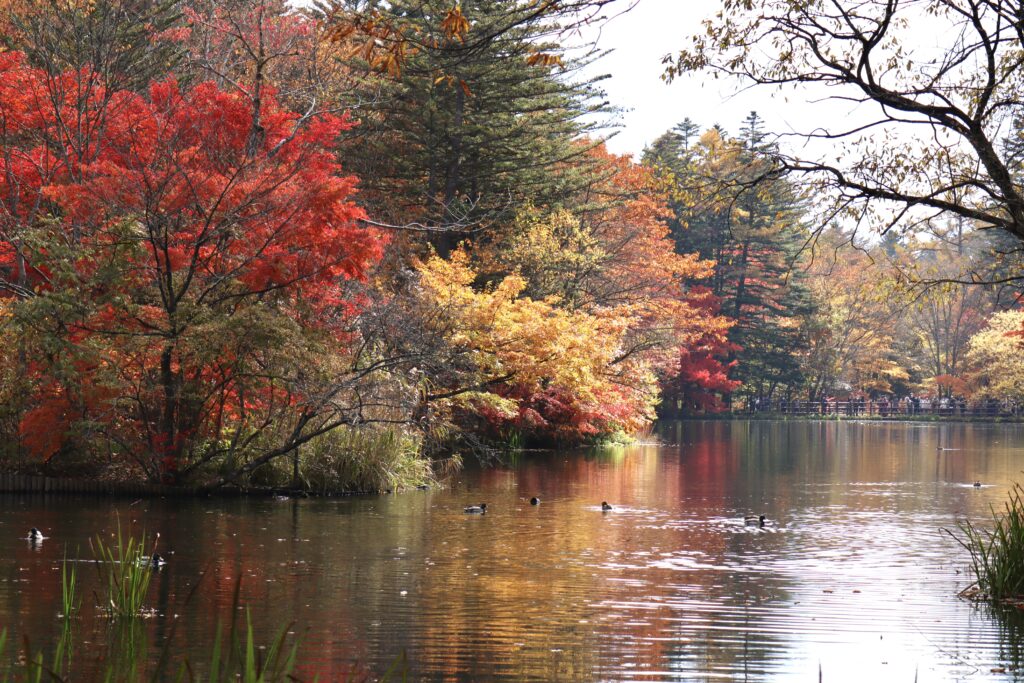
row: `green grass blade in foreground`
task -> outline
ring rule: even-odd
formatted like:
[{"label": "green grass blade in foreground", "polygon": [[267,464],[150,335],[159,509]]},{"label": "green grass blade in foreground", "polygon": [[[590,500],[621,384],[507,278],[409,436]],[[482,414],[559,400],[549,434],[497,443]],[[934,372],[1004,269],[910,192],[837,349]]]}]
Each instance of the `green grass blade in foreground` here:
[{"label": "green grass blade in foreground", "polygon": [[80,600],[77,595],[77,566],[73,563],[69,563],[67,559],[67,554],[65,550],[65,554],[61,569],[62,591],[62,604],[63,610],[62,617],[66,620],[71,618],[78,610],[80,606]]}]

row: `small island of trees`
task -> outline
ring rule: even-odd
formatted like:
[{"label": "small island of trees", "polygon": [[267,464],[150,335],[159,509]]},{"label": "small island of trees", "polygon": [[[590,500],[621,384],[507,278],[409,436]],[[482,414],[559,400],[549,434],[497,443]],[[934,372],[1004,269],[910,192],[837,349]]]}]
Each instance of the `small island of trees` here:
[{"label": "small island of trees", "polygon": [[[794,160],[756,112],[731,131],[700,110],[652,142],[639,160],[609,153],[601,136],[614,112],[587,68],[601,53],[573,48],[563,37],[605,3],[339,3],[297,7],[270,1],[57,3],[23,0],[4,3],[0,87],[0,460],[9,471],[202,487],[296,486],[321,490],[389,490],[422,484],[466,458],[510,447],[586,444],[635,436],[655,419],[826,402],[1008,402],[1024,399],[1018,356],[1017,215],[963,193],[941,201],[923,201],[919,186],[886,196],[835,169]],[[965,151],[990,148],[1015,189],[1023,159],[1020,116]],[[670,60],[669,76],[717,64],[710,45]],[[751,61],[725,65],[756,80],[771,81],[774,73]],[[857,209],[870,200],[897,203],[895,219]],[[761,10],[776,21],[784,3],[764,2]],[[900,213],[899,202],[938,211]],[[878,166],[877,178],[894,173],[892,160]],[[892,92],[866,94],[891,107]],[[779,79],[801,79],[796,64]]]}]

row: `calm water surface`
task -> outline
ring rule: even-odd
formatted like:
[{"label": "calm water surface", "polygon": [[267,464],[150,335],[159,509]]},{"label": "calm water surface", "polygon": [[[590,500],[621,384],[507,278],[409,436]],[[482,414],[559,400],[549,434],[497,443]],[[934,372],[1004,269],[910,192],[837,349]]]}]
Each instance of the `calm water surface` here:
[{"label": "calm water surface", "polygon": [[[99,656],[109,639],[128,638],[159,644],[169,637],[202,668],[217,620],[229,620],[237,579],[256,630],[268,640],[285,624],[301,640],[302,675],[336,681],[342,672],[382,672],[405,653],[412,681],[819,681],[927,681],[1016,680],[1022,628],[1015,615],[995,615],[955,596],[967,583],[964,554],[942,530],[962,519],[982,520],[990,505],[1001,506],[1012,482],[1024,478],[1024,429],[1016,425],[924,425],[873,423],[688,422],[663,426],[660,444],[597,452],[531,455],[506,468],[464,471],[448,489],[378,497],[317,500],[111,500],[0,496],[0,626],[45,642],[59,631],[61,556],[89,558],[88,538],[123,525],[158,533],[170,563],[154,577],[150,598],[160,615],[134,627],[109,627],[88,608],[77,627],[80,657]],[[21,539],[32,525],[51,537],[36,549]],[[744,526],[743,516],[763,513],[771,520],[764,530]],[[465,515],[463,505],[487,501],[487,515]],[[82,564],[87,593],[96,582],[90,565]],[[602,513],[602,499],[615,507]]]}]

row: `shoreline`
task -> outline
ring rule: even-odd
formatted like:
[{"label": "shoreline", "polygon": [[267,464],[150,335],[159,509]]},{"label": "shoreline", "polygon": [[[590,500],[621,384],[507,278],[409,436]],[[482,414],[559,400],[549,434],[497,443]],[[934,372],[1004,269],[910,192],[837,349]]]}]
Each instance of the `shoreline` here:
[{"label": "shoreline", "polygon": [[278,487],[259,487],[245,488],[231,487],[209,488],[191,485],[176,486],[141,482],[109,482],[86,478],[56,477],[41,475],[28,475],[9,472],[0,472],[0,495],[67,495],[98,496],[114,498],[158,498],[162,497],[219,498],[245,497],[266,498],[281,496],[292,498],[335,498],[387,494],[393,491],[376,492],[368,491],[334,492],[318,492],[309,490]]},{"label": "shoreline", "polygon": [[765,413],[726,413],[699,415],[682,415],[675,417],[659,418],[659,422],[706,420],[735,421],[744,420],[771,421],[821,421],[828,422],[843,421],[932,423],[995,424],[1003,424],[1024,423],[1024,415],[1018,416],[1006,415],[986,416],[918,414],[912,415],[898,414],[882,415],[850,415],[834,414],[822,415],[818,414],[798,415],[783,413]]}]

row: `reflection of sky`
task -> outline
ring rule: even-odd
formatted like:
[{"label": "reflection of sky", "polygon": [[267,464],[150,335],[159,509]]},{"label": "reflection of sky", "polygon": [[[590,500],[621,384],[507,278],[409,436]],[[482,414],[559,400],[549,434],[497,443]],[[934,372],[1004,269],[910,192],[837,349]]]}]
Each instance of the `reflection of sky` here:
[{"label": "reflection of sky", "polygon": [[[508,469],[467,470],[447,490],[332,500],[107,501],[98,499],[0,498],[0,624],[45,640],[60,604],[58,563],[65,547],[84,547],[91,534],[116,529],[115,509],[124,523],[158,532],[171,563],[156,576],[151,599],[163,616],[145,622],[146,635],[159,644],[177,615],[178,640],[201,669],[216,620],[228,618],[237,577],[257,631],[268,639],[287,623],[302,638],[304,674],[330,680],[348,668],[382,671],[406,652],[415,680],[691,680],[814,681],[850,681],[930,681],[985,680],[994,669],[1020,659],[996,618],[955,596],[966,584],[963,555],[941,530],[963,515],[982,520],[990,503],[1000,504],[1023,462],[1024,430],[1017,426],[825,423],[707,422],[667,429],[663,437],[678,446],[643,446],[590,453],[530,454]],[[41,527],[51,539],[33,551],[21,537],[29,525]],[[744,525],[743,516],[763,513],[770,519],[764,530]],[[462,505],[487,501],[487,515],[464,515]],[[103,626],[89,626],[82,628],[92,642],[102,641]],[[182,604],[203,571],[207,574],[189,605]],[[600,500],[611,501],[614,511],[602,513]],[[85,594],[93,575],[85,571]]]}]

